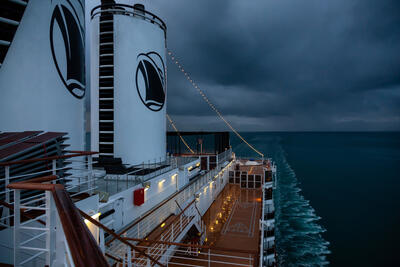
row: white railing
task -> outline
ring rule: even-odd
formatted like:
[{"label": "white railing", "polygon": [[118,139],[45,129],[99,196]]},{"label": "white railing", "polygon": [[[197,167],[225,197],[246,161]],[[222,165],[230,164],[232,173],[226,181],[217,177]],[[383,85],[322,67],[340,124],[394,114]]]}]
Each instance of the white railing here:
[{"label": "white railing", "polygon": [[220,164],[226,161],[230,161],[230,160],[232,157],[232,148],[229,149],[217,155],[217,160],[218,164]]},{"label": "white railing", "polygon": [[[125,232],[125,236],[130,237],[141,239],[145,238],[151,231],[172,214],[179,213],[179,209],[178,204],[181,206],[193,199],[196,192],[205,184],[209,181],[210,174],[209,176],[204,176],[198,179],[175,196],[147,216]],[[118,241],[114,241],[110,247],[111,253],[121,249],[122,244]]]},{"label": "white railing", "polygon": [[[265,193],[267,189],[272,189],[271,185],[263,184],[262,189],[262,213],[260,223],[261,236],[260,241],[260,256],[259,260],[260,264],[259,267],[268,266],[275,266],[275,256],[268,258],[268,250],[274,246],[274,241],[272,241],[272,246],[270,246],[270,241],[268,241],[268,232],[266,237],[264,232],[274,231],[274,225],[271,221],[266,214],[269,214],[275,212],[274,203],[267,204],[267,200],[265,198]],[[273,160],[267,159],[271,162]],[[273,179],[274,182],[274,176]]]},{"label": "white railing", "polygon": [[[129,230],[123,231],[123,236],[131,238],[143,239],[149,235],[152,231],[171,215],[179,213],[179,209],[178,205],[181,207],[193,200],[197,192],[216,177],[221,171],[222,164],[226,161],[221,161],[219,165],[214,169],[196,178],[186,187],[175,196],[160,206],[138,222],[132,226],[128,227]],[[113,255],[118,255],[126,252],[126,245],[115,239],[110,245],[107,252]],[[204,241],[206,234],[206,228],[204,223],[200,219],[197,224],[203,234],[200,241]],[[229,160],[231,159],[230,151],[226,151],[225,156],[221,157],[222,159]],[[200,215],[196,209],[196,213],[201,219],[201,213]]]},{"label": "white railing", "polygon": [[[247,256],[249,257],[232,255],[232,253],[227,254],[219,253],[215,250],[211,249],[188,248],[182,249],[175,246],[170,246],[164,249],[164,255],[169,255],[160,258],[160,263],[167,265],[172,264],[175,266],[216,266],[214,265],[223,266],[234,266],[253,267],[255,259],[252,255]],[[136,255],[129,247],[124,255],[116,255],[109,253],[116,258],[122,263],[123,266],[133,267],[132,266],[138,267],[153,266],[148,258],[144,262],[140,259],[135,258]],[[160,254],[156,251],[154,252],[148,252],[147,255],[157,258]],[[152,247],[142,246],[136,246],[140,249],[147,251]]]},{"label": "white railing", "polygon": [[[30,179],[41,176],[52,175],[56,175],[59,177],[53,181],[56,183],[60,183],[65,185],[65,189],[69,192],[71,197],[84,193],[92,194],[97,187],[96,183],[97,179],[93,174],[93,162],[92,155],[83,155],[67,159],[63,159],[63,163],[58,164],[59,159],[54,159],[46,163],[46,161],[40,161],[47,166],[47,170],[42,171],[30,172],[21,174],[11,175],[13,168],[20,168],[20,165],[12,164],[4,166],[4,177],[0,177],[0,183],[4,184],[3,190],[0,193],[0,199],[2,199],[8,204],[14,205],[14,201],[11,190],[6,187],[11,183]],[[30,209],[23,206],[27,205],[39,209],[45,206],[45,193],[41,192],[42,193],[25,194],[21,194],[20,197],[21,206],[29,211]],[[0,225],[4,227],[9,227],[14,215],[8,207],[3,206],[2,213],[0,221]],[[62,165],[62,167],[58,167],[57,165]]]},{"label": "white railing", "polygon": [[[174,213],[178,212],[178,207],[176,203],[177,202],[182,206],[190,200],[203,186],[215,178],[216,175],[220,172],[220,168],[223,162],[214,169],[201,176],[197,177],[192,183],[167,202],[153,211],[144,219],[143,219],[125,232],[126,236],[138,238],[145,238],[152,230],[169,216]],[[229,158],[228,156],[224,158]]]},{"label": "white railing", "polygon": [[[39,206],[35,205],[30,206],[26,203],[22,203],[20,198],[22,190],[14,189],[14,250],[14,266],[34,265],[39,266],[54,266],[56,261],[60,264],[65,264],[65,266],[73,262],[58,214],[51,192],[46,190],[43,194],[44,196],[44,205]],[[22,222],[21,217],[22,217],[21,210],[23,208],[29,210],[44,211],[44,214],[33,219]]]}]

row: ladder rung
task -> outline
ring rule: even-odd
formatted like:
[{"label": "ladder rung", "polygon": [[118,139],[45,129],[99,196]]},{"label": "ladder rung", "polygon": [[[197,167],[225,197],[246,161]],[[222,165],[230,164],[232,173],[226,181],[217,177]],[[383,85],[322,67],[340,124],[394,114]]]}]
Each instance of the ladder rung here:
[{"label": "ladder rung", "polygon": [[19,247],[20,249],[31,250],[42,251],[46,252],[50,250],[44,248],[40,248],[30,247],[21,246]]},{"label": "ladder rung", "polygon": [[0,40],[0,45],[7,46],[11,45],[10,44],[10,42],[8,41]]},{"label": "ladder rung", "polygon": [[99,100],[104,100],[105,101],[110,100],[114,100],[114,98],[99,98]]},{"label": "ladder rung", "polygon": [[100,24],[103,24],[113,22],[113,20],[107,20],[105,21],[101,21]]},{"label": "ladder rung", "polygon": [[115,120],[100,120],[100,122],[113,122]]},{"label": "ladder rung", "polygon": [[27,6],[27,2],[20,0],[8,0],[11,2],[15,2],[13,3],[19,4],[25,6]]},{"label": "ladder rung", "polygon": [[107,34],[113,34],[113,31],[108,31],[104,32],[100,32],[100,35]]},{"label": "ladder rung", "polygon": [[114,111],[114,109],[98,109],[101,111]]},{"label": "ladder rung", "polygon": [[114,131],[99,131],[99,133],[114,133]]},{"label": "ladder rung", "polygon": [[18,23],[20,22],[9,19],[1,17],[0,18],[0,22],[1,22],[12,25],[17,26],[20,24]]},{"label": "ladder rung", "polygon": [[109,65],[101,65],[98,67],[102,68],[113,67],[115,66],[111,64]]},{"label": "ladder rung", "polygon": [[28,206],[20,205],[20,208],[32,210],[48,210],[48,208],[42,207]]},{"label": "ladder rung", "polygon": [[99,142],[99,144],[115,144],[112,142]]},{"label": "ladder rung", "polygon": [[48,231],[49,231],[49,228],[32,227],[25,226],[21,226],[19,227],[20,229],[33,230]]},{"label": "ladder rung", "polygon": [[100,78],[114,78],[114,76],[112,75],[108,75],[110,76],[100,76]]},{"label": "ladder rung", "polygon": [[99,87],[99,89],[113,89],[113,87]]},{"label": "ladder rung", "polygon": [[100,46],[113,45],[113,42],[107,42],[105,43],[100,43]]},{"label": "ladder rung", "polygon": [[108,54],[110,53],[106,54],[101,54],[100,57],[104,57],[113,56],[113,54]]}]

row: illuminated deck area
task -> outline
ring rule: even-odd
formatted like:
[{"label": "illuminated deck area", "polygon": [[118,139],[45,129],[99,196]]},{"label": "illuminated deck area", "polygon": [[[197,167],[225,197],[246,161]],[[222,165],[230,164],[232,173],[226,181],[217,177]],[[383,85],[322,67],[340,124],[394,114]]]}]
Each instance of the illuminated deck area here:
[{"label": "illuminated deck area", "polygon": [[[259,222],[261,215],[261,203],[262,193],[261,189],[244,189],[237,185],[227,184],[223,191],[219,195],[207,211],[202,218],[207,227],[207,238],[204,246],[210,247],[210,256],[207,248],[200,248],[201,254],[193,254],[192,259],[187,257],[181,258],[174,257],[168,266],[181,266],[187,263],[187,266],[256,266],[259,256],[260,233]],[[211,265],[209,265],[208,259],[211,261]]]}]

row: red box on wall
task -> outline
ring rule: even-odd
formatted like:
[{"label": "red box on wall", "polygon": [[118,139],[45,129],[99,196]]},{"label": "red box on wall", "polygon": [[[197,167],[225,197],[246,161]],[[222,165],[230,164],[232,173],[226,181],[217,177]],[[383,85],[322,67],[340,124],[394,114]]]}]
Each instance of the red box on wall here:
[{"label": "red box on wall", "polygon": [[144,188],[140,188],[135,190],[134,191],[134,205],[139,206],[141,206],[144,202]]}]

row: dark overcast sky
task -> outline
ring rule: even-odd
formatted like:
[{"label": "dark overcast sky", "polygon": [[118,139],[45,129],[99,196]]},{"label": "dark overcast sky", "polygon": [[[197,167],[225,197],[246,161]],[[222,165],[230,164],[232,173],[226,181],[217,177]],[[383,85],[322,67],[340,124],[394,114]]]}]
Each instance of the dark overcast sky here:
[{"label": "dark overcast sky", "polygon": [[[232,124],[240,130],[293,130],[400,130],[400,0],[370,0],[203,0],[199,1],[179,0],[152,0],[142,2],[164,20],[168,27],[168,46],[177,56],[194,79]],[[222,130],[227,129],[204,102],[174,65],[168,62],[168,111],[180,130]]]}]

